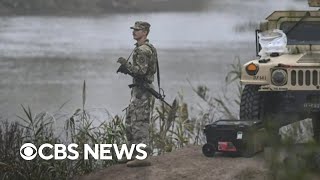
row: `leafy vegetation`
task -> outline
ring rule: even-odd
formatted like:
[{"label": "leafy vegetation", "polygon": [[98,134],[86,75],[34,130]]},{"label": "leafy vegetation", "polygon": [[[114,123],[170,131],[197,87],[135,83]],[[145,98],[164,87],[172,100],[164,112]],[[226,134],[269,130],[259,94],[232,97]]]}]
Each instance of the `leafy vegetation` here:
[{"label": "leafy vegetation", "polygon": [[[85,106],[86,102],[86,85],[84,81],[82,92],[82,107],[78,109],[69,117],[61,117],[57,120],[57,115],[46,112],[34,114],[29,107],[22,106],[24,115],[18,117],[20,123],[10,123],[7,121],[2,121],[0,128],[0,179],[68,179],[88,173],[98,169],[110,166],[118,162],[115,160],[104,161],[92,159],[92,157],[87,160],[83,160],[83,150],[84,144],[88,144],[92,147],[96,144],[123,144],[127,142],[125,135],[124,117],[117,116],[109,118],[97,124],[92,116]],[[208,89],[204,86],[199,86],[195,91],[208,105],[208,109],[200,112],[198,116],[190,118],[189,109],[191,108],[185,103],[181,94],[172,104],[173,108],[171,109],[162,104],[154,105],[150,126],[150,147],[154,155],[160,155],[191,144],[202,144],[205,140],[202,132],[203,126],[215,120],[212,111],[222,111],[227,110],[227,115],[232,115],[223,99],[208,97]],[[77,149],[81,157],[76,160],[43,160],[38,157],[31,161],[26,161],[21,158],[19,152],[21,145],[28,142],[32,143],[37,147],[44,143],[55,144],[65,144],[74,143],[79,145]],[[57,121],[66,123],[61,133],[57,133],[56,125]],[[237,75],[235,70],[228,75]]]},{"label": "leafy vegetation", "polygon": [[[0,124],[0,179],[23,179],[27,180],[40,179],[70,179],[116,164],[118,160],[97,160],[91,157],[87,160],[83,160],[84,144],[88,144],[92,147],[96,144],[115,144],[119,145],[127,143],[125,131],[124,117],[118,116],[110,116],[102,122],[97,122],[85,105],[86,103],[86,85],[84,81],[82,92],[82,106],[69,116],[59,116],[55,113],[42,112],[35,115],[29,107],[22,106],[24,116],[18,116],[20,123],[4,121]],[[214,96],[210,96],[209,89],[205,86],[193,87],[190,82],[191,87],[199,97],[205,105],[197,104],[200,109],[196,115],[191,115],[189,111],[193,108],[189,106],[183,99],[183,95],[179,94],[178,98],[172,103],[173,108],[171,109],[163,104],[154,104],[150,124],[150,141],[149,145],[154,155],[160,155],[181,148],[191,144],[198,145],[204,144],[205,140],[202,130],[205,125],[223,117],[233,119],[239,119],[235,107],[239,107],[242,87],[239,81],[241,74],[241,65],[238,57],[235,64],[231,65],[231,69],[225,80],[226,84],[236,87],[236,93],[232,98],[225,94],[218,94]],[[270,157],[274,157],[268,160],[270,171],[270,179],[282,179],[286,177],[309,177],[311,172],[316,171],[318,167],[319,155],[313,156],[316,151],[315,144],[311,143],[305,152],[299,155],[292,153],[286,159],[286,164],[279,160],[279,147],[272,150]],[[74,143],[79,145],[77,149],[80,155],[78,160],[43,160],[38,157],[31,161],[26,161],[21,158],[19,153],[21,145],[28,142],[32,143],[37,147],[44,143],[55,144],[67,144]],[[255,173],[249,170],[241,174],[242,180]],[[291,141],[287,140],[283,147],[289,151],[293,147]],[[64,122],[64,127],[58,134],[56,126],[57,122]],[[115,155],[113,150],[111,148],[111,153]],[[306,166],[307,162],[313,162]],[[53,153],[49,151],[44,153]]]}]

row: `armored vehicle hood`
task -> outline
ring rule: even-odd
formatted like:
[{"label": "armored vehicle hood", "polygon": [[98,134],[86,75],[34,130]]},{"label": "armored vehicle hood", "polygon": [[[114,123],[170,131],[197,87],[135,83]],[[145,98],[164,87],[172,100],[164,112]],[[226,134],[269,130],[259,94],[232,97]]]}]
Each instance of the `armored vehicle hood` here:
[{"label": "armored vehicle hood", "polygon": [[304,52],[306,53],[296,54],[284,54],[280,56],[276,57],[269,57],[267,58],[271,60],[267,62],[261,62],[261,59],[254,60],[249,62],[245,64],[245,66],[251,63],[254,63],[259,65],[278,66],[279,64],[287,66],[293,66],[291,67],[298,66],[319,66],[320,60],[320,52]]}]

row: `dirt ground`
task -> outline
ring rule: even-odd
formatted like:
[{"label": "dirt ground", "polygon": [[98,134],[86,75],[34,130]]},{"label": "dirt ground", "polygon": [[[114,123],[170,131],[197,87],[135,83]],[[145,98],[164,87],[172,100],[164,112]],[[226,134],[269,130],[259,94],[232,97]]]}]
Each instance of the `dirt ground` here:
[{"label": "dirt ground", "polygon": [[262,180],[266,179],[267,170],[264,162],[263,153],[258,154],[252,158],[230,157],[222,154],[218,154],[212,158],[205,157],[201,151],[201,146],[191,146],[162,156],[152,157],[150,159],[152,166],[147,167],[129,168],[124,164],[116,165],[80,178],[82,180],[107,180],[111,179],[122,180],[135,180],[133,179],[142,180],[156,179],[159,180],[176,180],[180,179],[189,180],[193,180],[197,179],[202,180],[248,180],[253,179],[258,180]]}]

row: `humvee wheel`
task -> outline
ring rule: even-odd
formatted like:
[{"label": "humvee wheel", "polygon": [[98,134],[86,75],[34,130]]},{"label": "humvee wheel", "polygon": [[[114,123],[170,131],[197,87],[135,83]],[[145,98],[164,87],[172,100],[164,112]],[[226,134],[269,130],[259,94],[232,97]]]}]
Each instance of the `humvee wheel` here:
[{"label": "humvee wheel", "polygon": [[240,113],[240,120],[256,120],[260,119],[260,111],[262,108],[261,97],[258,91],[259,87],[258,85],[246,85],[243,91],[241,96]]},{"label": "humvee wheel", "polygon": [[253,157],[255,153],[254,152],[253,147],[250,145],[247,146],[249,147],[244,148],[240,153],[242,157],[248,158]]},{"label": "humvee wheel", "polygon": [[320,170],[320,152],[318,152],[315,156],[315,163],[317,170]]},{"label": "humvee wheel", "polygon": [[243,157],[249,158],[253,156],[254,156],[255,152],[255,145],[256,145],[254,141],[253,134],[250,133],[246,139],[240,150],[240,155]]},{"label": "humvee wheel", "polygon": [[202,151],[205,156],[208,157],[212,157],[216,154],[215,153],[216,150],[214,145],[208,143],[206,144],[202,147]]},{"label": "humvee wheel", "polygon": [[313,116],[312,121],[314,136],[315,141],[320,144],[320,116],[318,114],[315,116]]}]

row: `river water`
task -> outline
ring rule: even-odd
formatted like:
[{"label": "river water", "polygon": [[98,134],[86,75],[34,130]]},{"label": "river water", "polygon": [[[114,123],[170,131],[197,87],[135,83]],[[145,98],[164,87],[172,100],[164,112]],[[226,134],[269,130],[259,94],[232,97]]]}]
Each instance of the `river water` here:
[{"label": "river water", "polygon": [[128,77],[114,73],[118,67],[116,61],[119,56],[127,57],[132,50],[134,42],[129,27],[137,20],[145,20],[152,24],[149,40],[157,47],[160,62],[161,84],[166,93],[166,99],[170,102],[176,97],[178,92],[183,93],[185,102],[194,103],[200,101],[189,85],[188,80],[195,86],[204,84],[208,86],[212,95],[222,94],[225,76],[238,55],[243,62],[255,57],[254,28],[247,31],[237,32],[235,27],[250,22],[257,22],[263,19],[275,9],[307,9],[307,2],[284,0],[280,3],[276,0],[254,1],[229,0],[214,2],[204,12],[111,14],[95,16],[78,16],[74,17],[50,16],[0,16],[0,114],[2,118],[15,119],[16,115],[23,114],[20,105],[30,106],[35,112],[56,110],[67,101],[62,111],[71,113],[77,108],[82,107],[82,84],[85,79],[87,86],[86,108],[93,110],[98,109],[107,110],[112,114],[122,114],[121,110],[128,104],[130,97],[130,90],[127,86],[132,80]]}]

